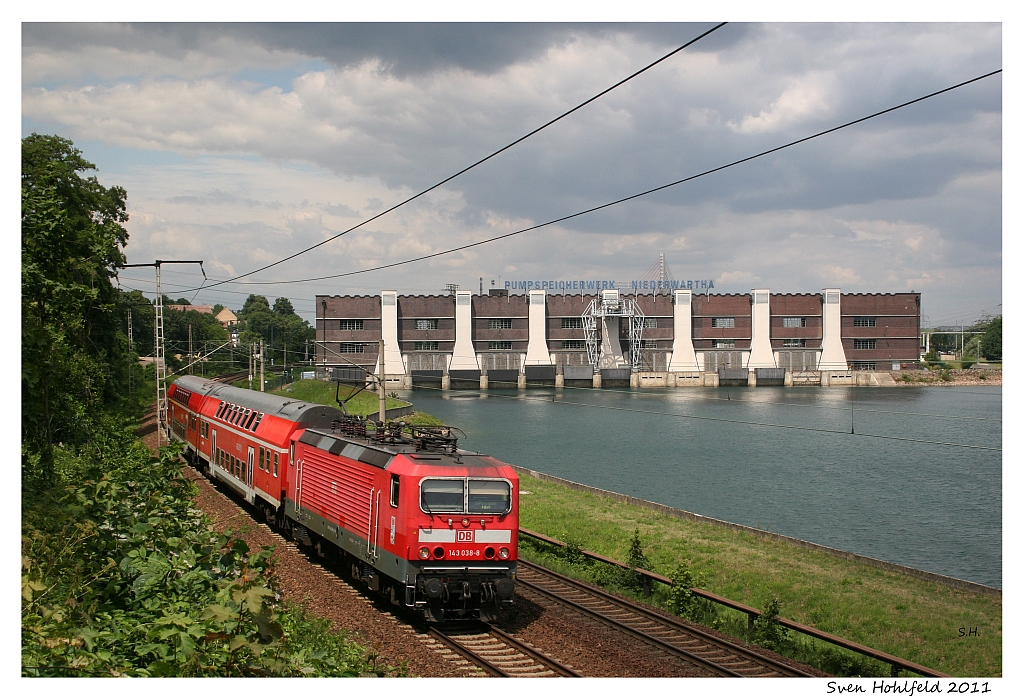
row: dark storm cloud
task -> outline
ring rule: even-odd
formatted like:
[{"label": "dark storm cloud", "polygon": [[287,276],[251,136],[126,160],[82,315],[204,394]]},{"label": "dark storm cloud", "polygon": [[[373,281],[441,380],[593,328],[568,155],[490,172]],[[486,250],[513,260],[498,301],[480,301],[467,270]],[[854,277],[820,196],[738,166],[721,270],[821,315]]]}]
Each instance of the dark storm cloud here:
[{"label": "dark storm cloud", "polygon": [[[244,40],[271,50],[288,51],[320,59],[341,68],[377,58],[387,70],[401,77],[454,67],[485,74],[537,57],[550,48],[562,46],[580,36],[604,37],[615,34],[628,34],[653,45],[667,47],[682,44],[714,25],[710,23],[398,23],[249,23],[241,24],[195,23],[75,24],[61,23],[28,23],[23,26],[23,46],[34,49],[46,48],[65,50],[88,47],[115,47],[122,50],[152,51],[178,59],[190,50],[203,50],[224,36]],[[726,48],[746,33],[746,26],[737,25],[728,32],[715,34],[695,50],[714,51]]]}]

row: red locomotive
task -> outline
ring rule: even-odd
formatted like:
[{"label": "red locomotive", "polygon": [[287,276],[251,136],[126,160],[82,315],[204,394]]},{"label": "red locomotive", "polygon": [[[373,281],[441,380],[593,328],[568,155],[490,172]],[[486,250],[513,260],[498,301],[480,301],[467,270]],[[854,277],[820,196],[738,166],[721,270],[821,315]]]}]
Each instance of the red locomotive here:
[{"label": "red locomotive", "polygon": [[326,556],[337,555],[350,565],[352,574],[374,590],[388,594],[393,603],[420,610],[428,621],[480,618],[488,621],[513,602],[518,540],[518,477],[513,468],[491,457],[458,449],[452,428],[415,428],[396,423],[386,426],[354,420],[335,408],[242,389],[199,377],[187,376],[176,379],[168,389],[168,419],[172,436],[184,442],[189,462],[241,495],[281,529]]}]

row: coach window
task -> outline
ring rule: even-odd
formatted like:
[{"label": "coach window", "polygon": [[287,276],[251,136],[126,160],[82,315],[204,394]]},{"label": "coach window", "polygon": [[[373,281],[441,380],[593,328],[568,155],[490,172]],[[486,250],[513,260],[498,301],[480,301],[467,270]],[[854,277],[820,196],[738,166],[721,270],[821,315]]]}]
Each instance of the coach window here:
[{"label": "coach window", "polygon": [[255,419],[257,415],[257,411],[253,411],[247,421],[245,427],[248,430]]},{"label": "coach window", "polygon": [[273,476],[277,478],[278,474],[279,455],[276,451],[273,455]]},{"label": "coach window", "polygon": [[261,421],[264,414],[264,413],[260,412],[257,416],[253,425],[251,429],[254,433],[256,431]]},{"label": "coach window", "polygon": [[265,451],[264,447],[260,447],[259,454],[259,460],[258,462],[260,470],[264,470],[265,458]]},{"label": "coach window", "polygon": [[397,508],[399,499],[400,477],[396,474],[392,474],[391,477],[390,500],[390,505]]}]

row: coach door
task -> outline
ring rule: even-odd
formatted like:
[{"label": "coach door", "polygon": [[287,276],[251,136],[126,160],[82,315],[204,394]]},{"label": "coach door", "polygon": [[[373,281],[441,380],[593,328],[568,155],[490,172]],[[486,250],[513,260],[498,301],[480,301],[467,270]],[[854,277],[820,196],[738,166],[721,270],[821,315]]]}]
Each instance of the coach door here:
[{"label": "coach door", "polygon": [[253,446],[248,446],[248,451],[247,470],[245,482],[251,487],[253,483],[253,476],[254,458],[255,450]]},{"label": "coach door", "polygon": [[212,467],[218,464],[217,451],[217,432],[215,428],[212,431],[209,463],[211,468],[210,473],[213,473]]}]

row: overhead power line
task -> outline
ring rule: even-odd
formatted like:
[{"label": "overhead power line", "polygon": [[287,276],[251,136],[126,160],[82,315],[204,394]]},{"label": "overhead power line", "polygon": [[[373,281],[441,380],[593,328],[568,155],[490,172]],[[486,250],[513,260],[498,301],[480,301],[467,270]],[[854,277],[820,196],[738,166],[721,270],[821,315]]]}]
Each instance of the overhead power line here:
[{"label": "overhead power line", "polygon": [[235,281],[238,277],[228,281],[238,284],[253,285],[264,285],[302,283],[347,277],[392,268],[449,254],[498,241],[608,208],[712,174],[768,155],[881,116],[1001,73],[1002,68],[868,115],[732,162],[622,198],[577,212],[518,230],[442,251],[397,262],[339,274],[310,278],[261,282],[256,281],[244,282]]},{"label": "overhead power line", "polygon": [[351,232],[415,200],[502,153],[573,113],[617,88],[717,30],[728,23],[722,22],[691,40],[590,98],[508,144],[435,184],[344,231],[300,251],[252,271],[218,282],[206,287],[207,289],[255,274],[295,258]]}]

